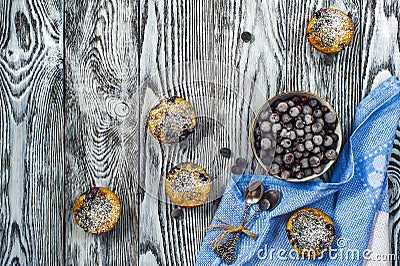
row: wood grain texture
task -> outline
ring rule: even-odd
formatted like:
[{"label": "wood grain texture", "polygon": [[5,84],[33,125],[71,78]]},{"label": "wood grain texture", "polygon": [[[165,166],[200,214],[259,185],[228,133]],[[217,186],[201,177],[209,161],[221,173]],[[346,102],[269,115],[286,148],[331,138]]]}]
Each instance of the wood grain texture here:
[{"label": "wood grain texture", "polygon": [[[362,7],[362,58],[361,62],[362,96],[365,97],[371,90],[375,88],[384,81],[392,76],[400,77],[400,2],[396,0],[390,1],[379,0],[373,1],[364,0]],[[392,156],[388,170],[389,180],[390,208],[390,214],[389,223],[391,246],[391,253],[397,255],[397,261],[393,261],[391,265],[399,265],[400,251],[400,229],[399,224],[400,220],[399,203],[400,179],[399,136],[399,132],[397,132],[396,139],[392,152]]]},{"label": "wood grain texture", "polygon": [[369,92],[391,76],[396,76],[400,79],[400,2],[396,0],[388,1],[381,0],[371,1],[364,0],[363,3],[362,22],[363,20],[362,29],[362,68],[362,89],[364,98]]},{"label": "wood grain texture", "polygon": [[[254,114],[266,99],[281,92],[296,90],[312,91],[331,102],[340,115],[346,140],[350,134],[356,106],[375,87],[392,75],[400,77],[400,2],[396,0],[267,1],[263,0],[244,1],[110,0],[69,1],[53,0],[0,0],[0,265],[193,265],[207,227],[213,217],[236,157],[243,157],[250,161],[246,173],[262,173],[250,150],[248,135]],[[148,111],[161,97],[180,95],[193,103],[198,115],[198,126],[195,133],[185,142],[172,146],[161,145],[150,135],[146,127]],[[213,178],[213,190],[209,201],[200,207],[184,210],[182,219],[175,220],[169,215],[175,207],[167,198],[164,188],[165,174],[174,165],[186,161],[201,164]],[[308,21],[318,9],[329,6],[336,7],[351,14],[356,30],[350,47],[334,56],[331,66],[324,63],[326,57],[312,48],[306,40],[305,29]],[[77,197],[92,186],[105,186],[115,191],[122,201],[123,215],[113,232],[99,236],[89,235],[79,228],[73,218],[72,207]],[[399,129],[388,171],[390,178],[390,203],[392,251],[400,257],[400,142]],[[233,153],[228,160],[217,153],[221,147],[229,147]],[[245,31],[252,33],[252,41],[244,42],[240,36]]]},{"label": "wood grain texture", "polygon": [[[395,140],[393,146],[388,169],[387,171],[389,179],[389,212],[390,217],[389,222],[389,226],[391,249],[391,253],[395,255],[398,259],[400,256],[400,119],[399,121],[399,125],[396,132]],[[393,261],[391,265],[398,265],[398,261]]]},{"label": "wood grain texture", "polygon": [[62,16],[62,3],[58,1],[0,1],[0,63],[0,195],[0,265],[44,265],[61,264],[63,257],[63,227],[64,215],[63,211],[64,201],[63,125],[64,121],[63,117]]},{"label": "wood grain texture", "polygon": [[[65,19],[66,95],[65,101],[66,117],[66,203],[65,207],[66,231],[66,240],[65,260],[67,265],[128,265],[138,261],[137,251],[138,241],[138,203],[137,199],[138,161],[138,124],[137,81],[138,62],[137,51],[137,19],[138,14],[136,1],[99,1],[66,1]],[[119,196],[122,206],[122,215],[115,229],[109,233],[99,236],[85,233],[74,221],[72,210],[74,202],[80,194],[88,190],[92,186],[102,186],[110,188]]]},{"label": "wood grain texture", "polygon": [[[361,100],[360,67],[361,40],[360,27],[360,1],[351,0],[325,1],[315,0],[317,1],[288,1],[288,68],[288,86],[287,90],[301,90],[313,92],[330,102],[337,112],[341,120],[343,129],[344,141],[346,141],[350,133],[356,107]],[[351,16],[355,28],[355,32],[352,40],[349,46],[344,50],[332,56],[333,60],[331,65],[325,64],[324,60],[327,56],[313,48],[309,43],[306,37],[306,29],[308,22],[315,14],[319,9],[329,7],[338,8]]]},{"label": "wood grain texture", "polygon": [[[141,29],[140,78],[141,82],[140,99],[140,108],[142,112],[140,120],[141,154],[140,159],[142,197],[140,209],[140,265],[193,265],[203,237],[218,204],[218,199],[225,189],[226,182],[230,175],[230,168],[237,157],[247,158],[251,163],[248,170],[252,172],[257,168],[249,146],[248,136],[254,114],[265,100],[276,93],[277,89],[285,86],[285,46],[286,34],[283,21],[286,9],[284,2],[248,1],[193,1],[189,3],[178,1],[147,1],[141,8]],[[195,107],[198,117],[198,126],[195,133],[184,143],[169,147],[158,143],[146,130],[147,112],[161,97],[179,95],[189,100]],[[183,220],[174,220],[169,214],[175,207],[166,197],[164,190],[165,173],[174,165],[186,161],[191,161],[202,165],[213,178],[213,189],[209,202],[198,208],[183,210]],[[217,151],[223,147],[229,147],[233,152],[232,158],[227,159],[220,156]],[[249,43],[244,43],[239,36],[244,31],[252,32],[253,40]]]}]

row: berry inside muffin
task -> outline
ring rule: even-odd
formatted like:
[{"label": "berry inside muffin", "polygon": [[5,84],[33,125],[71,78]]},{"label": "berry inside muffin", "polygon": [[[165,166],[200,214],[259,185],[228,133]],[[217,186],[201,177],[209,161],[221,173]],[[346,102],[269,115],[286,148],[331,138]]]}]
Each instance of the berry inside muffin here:
[{"label": "berry inside muffin", "polygon": [[331,219],[323,212],[314,208],[306,208],[298,211],[291,216],[287,224],[287,237],[294,250],[301,256],[306,258],[315,259],[324,253],[333,243],[335,232],[334,225]]},{"label": "berry inside muffin", "polygon": [[169,197],[173,203],[179,206],[184,207],[193,207],[198,206],[202,204],[206,201],[210,194],[212,186],[211,178],[200,166],[192,163],[183,163],[173,168],[168,172],[166,182],[166,191]]},{"label": "berry inside muffin", "polygon": [[87,192],[82,194],[75,203],[73,210],[75,219],[78,224],[84,231],[95,234],[98,234],[107,232],[114,228],[119,219],[121,212],[121,206],[120,201],[114,192],[106,188],[100,187],[93,187]]},{"label": "berry inside muffin", "polygon": [[148,121],[148,127],[151,134],[161,142],[169,144],[174,144],[185,140],[189,135],[193,133],[196,125],[196,115],[193,106],[188,102],[182,98],[173,96],[175,97],[165,98],[150,111]]},{"label": "berry inside muffin", "polygon": [[332,8],[318,10],[313,18],[309,22],[307,28],[307,37],[311,45],[316,49],[326,54],[331,54],[336,53],[348,46],[354,34],[354,26],[350,17],[340,10]]}]

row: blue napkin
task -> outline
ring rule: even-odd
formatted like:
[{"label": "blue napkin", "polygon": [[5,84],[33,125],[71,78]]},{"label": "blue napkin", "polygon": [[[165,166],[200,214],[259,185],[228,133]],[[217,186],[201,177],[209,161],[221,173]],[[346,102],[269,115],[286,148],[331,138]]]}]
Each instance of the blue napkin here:
[{"label": "blue napkin", "polygon": [[[281,201],[272,211],[262,211],[247,228],[257,235],[256,241],[242,233],[239,239],[235,265],[360,265],[371,255],[368,246],[372,231],[375,214],[380,211],[388,213],[388,180],[386,171],[395,132],[400,116],[400,82],[393,77],[371,92],[358,106],[354,124],[353,133],[341,152],[329,183],[325,183],[313,181],[298,184],[285,182],[269,176],[256,176],[250,175],[234,176],[230,179],[215,216],[236,226],[240,224],[242,215],[245,208],[245,203],[242,195],[246,187],[254,180],[262,180],[266,189],[278,189],[281,193]],[[287,238],[285,228],[289,217],[297,210],[306,207],[318,208],[332,218],[335,225],[335,239],[330,251],[315,260],[306,259],[296,255]],[[218,230],[213,230],[206,233],[196,261],[196,265],[225,265],[221,258],[217,257],[209,245],[222,231]],[[249,217],[257,210],[257,204],[250,206]],[[211,224],[217,225],[221,224],[214,220]]]}]

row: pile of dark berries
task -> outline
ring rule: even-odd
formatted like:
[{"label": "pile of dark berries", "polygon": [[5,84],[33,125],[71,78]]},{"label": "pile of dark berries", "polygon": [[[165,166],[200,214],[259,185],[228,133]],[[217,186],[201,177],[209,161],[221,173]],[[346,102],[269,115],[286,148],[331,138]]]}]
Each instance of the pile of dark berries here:
[{"label": "pile of dark berries", "polygon": [[269,174],[277,176],[283,179],[301,179],[315,174],[319,174],[323,172],[326,164],[338,157],[337,148],[339,136],[335,132],[338,123],[336,113],[334,112],[315,98],[304,95],[294,95],[284,100],[278,99],[271,104],[271,109],[260,112],[254,129],[254,147],[257,155],[266,166],[270,166],[269,170]]}]

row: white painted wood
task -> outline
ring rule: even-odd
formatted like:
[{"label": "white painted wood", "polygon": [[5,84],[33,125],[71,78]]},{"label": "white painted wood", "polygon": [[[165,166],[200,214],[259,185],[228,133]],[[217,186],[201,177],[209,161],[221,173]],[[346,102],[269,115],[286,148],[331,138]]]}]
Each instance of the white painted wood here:
[{"label": "white painted wood", "polygon": [[[362,96],[364,97],[372,90],[388,78],[392,76],[400,77],[400,2],[396,0],[390,1],[381,0],[373,1],[364,1],[362,7],[362,56],[361,60]],[[389,225],[391,242],[391,253],[396,255],[398,259],[400,255],[399,247],[400,245],[400,228],[398,224],[400,220],[399,204],[400,176],[400,168],[399,145],[398,146],[399,137],[397,133],[397,139],[393,148],[390,164],[388,171],[389,179],[390,207],[390,214]],[[398,265],[399,260],[391,262],[392,265]]]},{"label": "white painted wood", "polygon": [[[152,265],[193,265],[207,226],[212,218],[229,177],[229,170],[237,157],[245,157],[250,162],[247,173],[261,173],[248,144],[248,136],[254,113],[266,99],[284,91],[301,90],[314,92],[331,102],[340,115],[346,140],[350,134],[356,106],[371,90],[392,75],[400,77],[399,1],[314,0],[310,1],[204,1],[147,0],[143,1],[120,0],[100,1],[0,1],[0,159],[0,264],[45,265],[126,265],[131,264]],[[150,136],[146,128],[147,113],[160,97],[178,95],[190,100],[198,112],[198,129],[186,142],[172,147],[161,145]],[[166,173],[173,165],[183,161],[192,161],[201,164],[214,179],[211,200],[201,207],[184,210],[182,220],[171,219],[170,212],[176,207],[166,198],[163,181]],[[123,214],[115,230],[106,235],[96,236],[86,234],[73,222],[72,207],[75,200],[82,192],[95,185],[112,188],[122,200]],[[351,13],[356,29],[354,38],[349,47],[333,57],[333,65],[324,64],[325,56],[312,48],[305,38],[305,26],[317,9],[332,6]],[[398,196],[399,148],[395,146],[390,168],[392,250],[399,255]],[[220,156],[218,151],[222,146],[232,149],[232,156],[229,160]],[[244,42],[240,36],[245,31],[252,33],[252,41]]]},{"label": "white painted wood", "polygon": [[0,1],[0,162],[0,265],[42,265],[61,264],[63,260],[64,184],[63,94],[62,37],[62,18],[61,5],[50,1]]},{"label": "white painted wood", "polygon": [[[359,64],[360,60],[361,47],[360,10],[359,1],[318,1],[312,1],[288,2],[288,75],[288,90],[302,90],[312,92],[327,100],[336,110],[341,120],[343,129],[344,139],[346,141],[351,131],[352,123],[354,116],[356,107],[361,100],[361,81],[359,76],[361,65]],[[333,60],[331,66],[324,63],[326,55],[313,48],[308,42],[306,36],[306,29],[308,22],[320,8],[332,7],[340,9],[351,16],[355,29],[353,38],[349,46],[341,52],[331,56]]]},{"label": "white painted wood", "polygon": [[[66,81],[65,92],[66,128],[66,160],[67,166],[65,174],[66,179],[65,230],[65,260],[67,265],[127,265],[138,262],[137,248],[138,244],[138,163],[139,159],[138,132],[137,72],[138,68],[137,54],[138,22],[138,9],[136,1],[70,1],[66,1],[65,58]],[[121,200],[122,214],[117,225],[111,232],[99,236],[85,233],[75,222],[72,211],[73,204],[80,194],[88,190],[92,186],[104,186],[114,191]]]},{"label": "white painted wood", "polygon": [[[238,157],[248,158],[250,165],[247,172],[254,172],[256,165],[250,149],[248,136],[254,114],[264,101],[285,86],[286,53],[285,2],[253,1],[242,2],[232,1],[216,1],[212,3],[208,1],[181,2],[173,1],[149,1],[141,7],[141,25],[143,40],[143,49],[140,54],[141,104],[140,132],[141,142],[141,186],[145,193],[141,202],[139,223],[147,226],[140,226],[140,260],[142,265],[154,265],[154,261],[161,265],[193,265],[205,231],[216,209],[217,201],[209,202],[198,208],[185,209],[182,221],[171,218],[170,211],[176,207],[168,201],[164,191],[164,182],[166,173],[173,165],[186,161],[198,162],[214,178],[213,189],[210,199],[214,200],[222,195],[234,161]],[[181,96],[189,100],[194,106],[198,115],[198,125],[195,132],[186,143],[168,147],[160,144],[147,132],[146,123],[148,111],[162,96]],[[227,159],[219,155],[219,148],[227,147],[232,150],[232,157]],[[240,36],[245,30],[253,34],[253,40],[247,43],[243,42]]]},{"label": "white painted wood", "polygon": [[362,94],[364,98],[369,92],[391,76],[396,76],[400,79],[400,17],[399,19],[400,2],[396,0],[389,1],[381,0],[375,1],[363,1],[363,7],[362,15],[363,26],[362,30],[363,36],[362,41],[362,59],[361,63],[362,67]]},{"label": "white painted wood", "polygon": [[[389,179],[389,210],[390,214],[389,223],[389,232],[390,240],[391,254],[394,254],[398,259],[400,256],[400,223],[399,225],[400,217],[400,119],[399,121],[399,125],[397,130],[393,147],[389,162],[389,166],[387,171]],[[392,262],[392,265],[397,265],[398,262]]]}]

